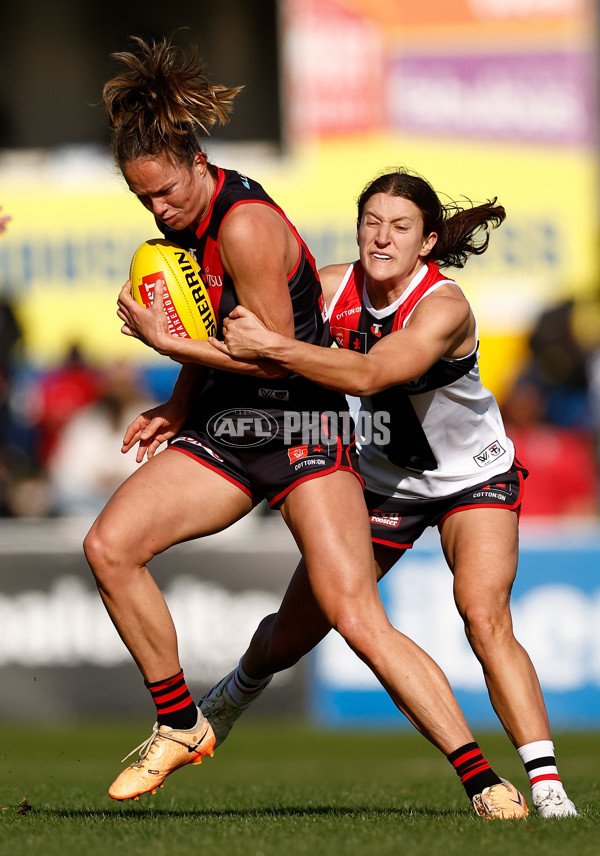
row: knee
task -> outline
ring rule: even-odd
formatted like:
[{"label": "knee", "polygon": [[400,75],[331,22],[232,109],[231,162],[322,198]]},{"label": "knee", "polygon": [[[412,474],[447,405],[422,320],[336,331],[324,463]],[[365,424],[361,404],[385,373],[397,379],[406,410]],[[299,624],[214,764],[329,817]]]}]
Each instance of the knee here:
[{"label": "knee", "polygon": [[508,606],[501,608],[493,608],[483,604],[479,604],[463,611],[463,617],[466,635],[471,646],[475,652],[484,657],[487,651],[494,652],[507,639],[512,638],[512,622],[510,610]]},{"label": "knee", "polygon": [[108,585],[113,571],[118,567],[123,558],[123,552],[119,546],[116,534],[111,537],[110,532],[102,528],[96,522],[85,537],[83,544],[84,554],[98,585]]},{"label": "knee", "polygon": [[371,621],[358,610],[350,608],[345,608],[338,614],[334,627],[354,652],[363,660],[371,663],[375,656],[377,647],[375,641],[376,629]]}]

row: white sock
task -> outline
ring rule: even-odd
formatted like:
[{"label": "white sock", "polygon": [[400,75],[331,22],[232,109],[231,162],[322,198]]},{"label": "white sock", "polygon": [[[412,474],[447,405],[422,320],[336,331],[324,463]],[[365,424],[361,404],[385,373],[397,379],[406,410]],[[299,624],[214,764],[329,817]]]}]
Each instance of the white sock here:
[{"label": "white sock", "polygon": [[260,694],[272,679],[272,675],[261,679],[255,679],[248,676],[242,668],[240,660],[240,663],[234,672],[227,685],[227,690],[233,701],[239,704],[247,704]]},{"label": "white sock", "polygon": [[539,791],[549,786],[564,794],[564,788],[557,769],[554,747],[552,740],[541,740],[523,745],[517,750],[528,774],[534,801]]}]

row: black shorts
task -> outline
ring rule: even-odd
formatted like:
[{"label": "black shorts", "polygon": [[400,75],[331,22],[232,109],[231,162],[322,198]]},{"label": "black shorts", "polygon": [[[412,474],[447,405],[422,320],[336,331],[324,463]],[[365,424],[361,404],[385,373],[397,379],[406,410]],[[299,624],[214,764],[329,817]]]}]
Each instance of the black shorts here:
[{"label": "black shorts", "polygon": [[510,470],[487,481],[439,499],[413,500],[387,497],[365,490],[365,497],[370,517],[372,542],[400,549],[409,549],[428,527],[441,526],[446,518],[455,512],[475,508],[506,508],[519,514],[524,488],[524,480],[529,472],[515,460]]},{"label": "black shorts", "polygon": [[[170,448],[183,452],[236,485],[257,503],[265,497],[274,509],[282,502],[286,495],[302,482],[338,471],[349,471],[357,477],[363,488],[365,483],[359,473],[355,436],[310,434],[307,441],[306,431],[291,427],[283,410],[231,409],[214,415],[193,428],[184,428],[170,443]],[[318,422],[318,410],[315,415]]]}]

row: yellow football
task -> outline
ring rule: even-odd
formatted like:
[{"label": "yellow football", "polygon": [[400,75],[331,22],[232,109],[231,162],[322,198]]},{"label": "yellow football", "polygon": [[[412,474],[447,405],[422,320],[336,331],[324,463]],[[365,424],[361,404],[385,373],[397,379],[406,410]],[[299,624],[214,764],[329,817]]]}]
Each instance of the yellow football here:
[{"label": "yellow football", "polygon": [[153,303],[155,285],[160,279],[164,286],[164,298],[163,303],[168,322],[169,333],[178,337],[205,340],[216,333],[216,321],[207,289],[202,279],[200,267],[193,257],[179,246],[165,239],[153,239],[142,243],[134,253],[130,268],[131,292],[134,299],[142,305],[147,307]]}]

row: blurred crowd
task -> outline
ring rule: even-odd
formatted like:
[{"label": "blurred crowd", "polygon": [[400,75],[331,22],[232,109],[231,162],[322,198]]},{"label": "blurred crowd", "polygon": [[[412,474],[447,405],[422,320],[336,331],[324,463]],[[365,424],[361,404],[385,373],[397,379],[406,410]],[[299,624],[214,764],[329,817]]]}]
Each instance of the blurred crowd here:
[{"label": "blurred crowd", "polygon": [[[126,427],[139,413],[155,404],[142,371],[131,364],[122,361],[98,368],[86,361],[79,344],[72,344],[60,365],[45,371],[25,370],[19,360],[12,362],[6,346],[8,340],[2,335],[2,379],[0,441],[0,514],[6,517],[96,515],[114,491],[136,467],[135,454],[122,455],[121,446]],[[19,334],[9,307],[4,303],[2,325],[13,331],[13,353],[19,351]]]},{"label": "blurred crowd", "polygon": [[541,312],[530,334],[528,344],[528,357],[512,388],[501,403],[508,434],[515,444],[517,455],[529,470],[522,513],[531,516],[569,516],[590,517],[597,516],[600,509],[600,304],[595,301],[578,302],[566,300]]},{"label": "blurred crowd", "polygon": [[[174,373],[169,371],[166,389],[152,383],[150,373],[123,361],[100,367],[89,363],[80,343],[72,342],[59,365],[43,370],[31,370],[23,356],[21,327],[10,301],[0,296],[0,517],[96,515],[114,491],[136,467],[135,453],[121,454],[121,444],[125,429],[135,416],[164,398]],[[600,511],[600,300],[580,303],[568,299],[543,311],[529,335],[527,357],[512,387],[500,402],[508,434],[515,444],[518,458],[529,470],[522,515],[534,517],[569,516],[594,518]],[[6,230],[10,217],[0,211],[0,233]]]}]

